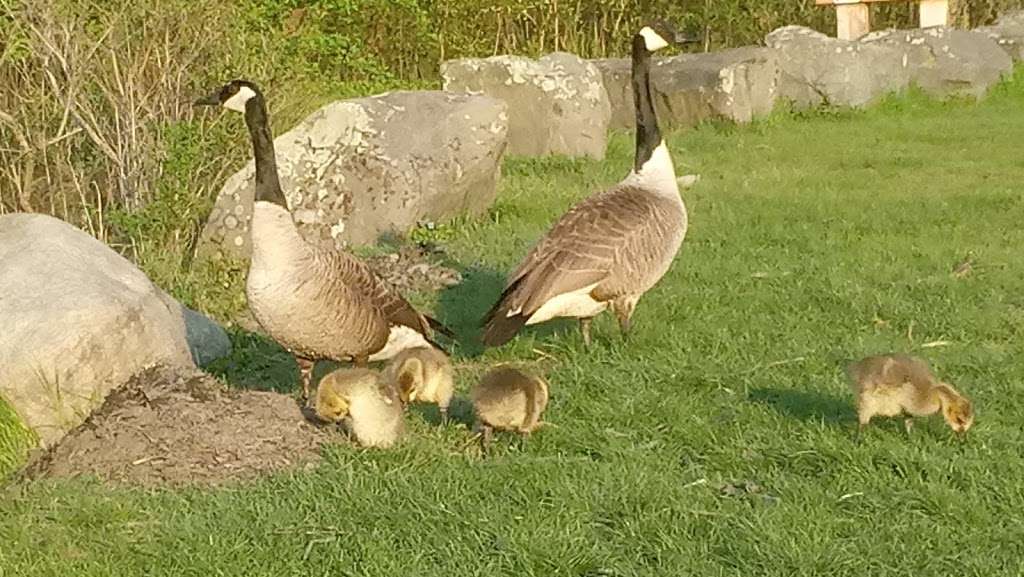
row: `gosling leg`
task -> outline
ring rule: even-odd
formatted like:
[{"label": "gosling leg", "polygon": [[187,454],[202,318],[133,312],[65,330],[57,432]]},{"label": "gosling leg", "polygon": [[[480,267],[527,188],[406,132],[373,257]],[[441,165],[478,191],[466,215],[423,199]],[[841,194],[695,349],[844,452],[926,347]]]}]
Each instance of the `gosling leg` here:
[{"label": "gosling leg", "polygon": [[315,365],[315,361],[296,356],[295,358],[299,368],[300,374],[300,380],[303,392],[303,400],[308,401],[310,397],[310,392],[313,369]]}]

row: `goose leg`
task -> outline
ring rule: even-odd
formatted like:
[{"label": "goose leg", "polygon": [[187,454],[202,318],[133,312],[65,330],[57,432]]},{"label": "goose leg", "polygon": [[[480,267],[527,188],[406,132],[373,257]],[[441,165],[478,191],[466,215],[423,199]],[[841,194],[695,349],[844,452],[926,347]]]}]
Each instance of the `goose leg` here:
[{"label": "goose leg", "polygon": [[579,323],[585,349],[589,349],[591,346],[591,336],[590,331],[592,320],[592,316],[587,318],[580,318]]},{"label": "goose leg", "polygon": [[307,359],[302,357],[296,356],[296,361],[298,365],[300,373],[300,380],[302,387],[304,400],[308,400],[310,397],[310,387],[313,369],[315,365],[315,361]]},{"label": "goose leg", "polygon": [[353,357],[353,362],[354,366],[361,368],[365,368],[368,364],[368,355],[358,355]]},{"label": "goose leg", "polygon": [[907,416],[904,420],[904,427],[907,434],[908,435],[910,434],[913,427],[913,422],[912,418],[908,417]]},{"label": "goose leg", "polygon": [[481,444],[482,448],[485,453],[489,450],[492,439],[492,427],[488,425],[483,425],[480,427],[481,433]]},{"label": "goose leg", "polygon": [[631,328],[631,317],[638,301],[638,297],[625,297],[615,300],[612,304],[612,308],[617,317],[622,335],[624,339],[629,335]]}]

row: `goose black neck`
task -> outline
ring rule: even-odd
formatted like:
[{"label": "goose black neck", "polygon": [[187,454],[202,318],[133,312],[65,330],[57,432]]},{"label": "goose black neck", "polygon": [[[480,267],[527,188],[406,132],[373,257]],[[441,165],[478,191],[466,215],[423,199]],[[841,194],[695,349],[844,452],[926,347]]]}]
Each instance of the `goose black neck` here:
[{"label": "goose black neck", "polygon": [[651,93],[650,78],[651,53],[647,49],[644,37],[638,34],[633,38],[632,55],[632,71],[631,76],[636,112],[636,145],[634,170],[639,172],[641,168],[651,157],[654,151],[662,141],[662,136],[660,131]]},{"label": "goose black neck", "polygon": [[246,102],[245,120],[251,136],[254,151],[255,163],[255,200],[275,203],[287,209],[287,204],[281,188],[276,167],[276,159],[273,144],[273,140],[268,121],[268,117],[262,96],[257,95]]}]

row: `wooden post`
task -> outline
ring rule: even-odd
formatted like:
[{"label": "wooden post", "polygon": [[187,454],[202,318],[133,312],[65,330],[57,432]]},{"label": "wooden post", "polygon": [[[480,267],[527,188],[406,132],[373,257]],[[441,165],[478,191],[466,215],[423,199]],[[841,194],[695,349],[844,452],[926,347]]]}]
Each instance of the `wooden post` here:
[{"label": "wooden post", "polygon": [[948,25],[948,0],[920,0],[919,9],[919,28],[925,28],[935,26],[944,26]]},{"label": "wooden post", "polygon": [[836,4],[837,32],[837,38],[845,40],[855,40],[867,34],[870,30],[870,13],[867,3],[859,3],[841,4]]}]

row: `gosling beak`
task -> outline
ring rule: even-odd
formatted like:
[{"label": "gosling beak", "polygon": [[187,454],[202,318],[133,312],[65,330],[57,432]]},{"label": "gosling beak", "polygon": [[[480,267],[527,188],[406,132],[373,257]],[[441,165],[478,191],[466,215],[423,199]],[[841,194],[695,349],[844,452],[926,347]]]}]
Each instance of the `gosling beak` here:
[{"label": "gosling beak", "polygon": [[219,93],[215,92],[207,96],[198,99],[193,102],[193,106],[217,106],[220,104]]}]

